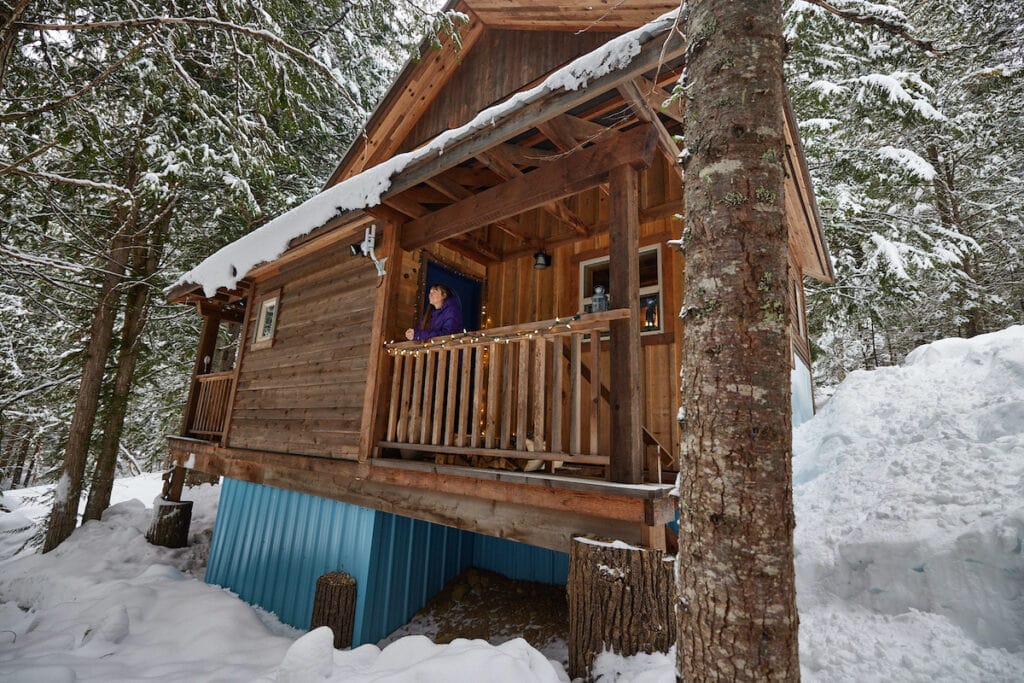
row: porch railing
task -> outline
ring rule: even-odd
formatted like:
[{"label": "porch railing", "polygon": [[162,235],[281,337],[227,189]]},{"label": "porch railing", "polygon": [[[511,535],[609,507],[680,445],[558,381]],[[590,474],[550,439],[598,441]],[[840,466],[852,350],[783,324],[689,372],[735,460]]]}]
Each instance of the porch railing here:
[{"label": "porch railing", "polygon": [[600,337],[609,330],[609,321],[630,316],[628,308],[485,330],[429,340],[393,343],[386,346],[395,359],[384,447],[443,454],[479,455],[552,462],[608,465],[608,454],[600,452],[608,440],[606,420],[602,420],[602,364],[607,365],[607,350],[602,351]]},{"label": "porch railing", "polygon": [[190,419],[187,431],[190,435],[201,437],[212,437],[221,438],[225,427],[227,412],[233,381],[234,371],[223,372],[198,375],[195,379],[196,384],[195,391],[196,398],[195,408]]}]

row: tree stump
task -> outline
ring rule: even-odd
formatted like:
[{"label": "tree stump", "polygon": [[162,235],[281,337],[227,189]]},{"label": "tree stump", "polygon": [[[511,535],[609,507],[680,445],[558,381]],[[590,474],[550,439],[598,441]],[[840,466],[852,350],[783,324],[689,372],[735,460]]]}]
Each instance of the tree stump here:
[{"label": "tree stump", "polygon": [[152,544],[170,548],[180,548],[188,545],[188,536],[191,519],[193,501],[176,501],[158,500],[154,510],[154,518],[151,526],[146,535],[147,540]]},{"label": "tree stump", "polygon": [[635,547],[619,542],[607,542],[578,537],[571,544],[569,576],[567,585],[569,609],[569,677],[591,680],[593,663],[598,654],[606,650],[625,656],[641,653],[666,652],[676,643],[675,606],[677,601],[672,558],[659,551]]},{"label": "tree stump", "polygon": [[334,635],[334,646],[337,650],[352,647],[357,593],[356,580],[349,573],[333,572],[322,575],[317,581],[310,626],[310,630],[323,626],[331,627]]}]

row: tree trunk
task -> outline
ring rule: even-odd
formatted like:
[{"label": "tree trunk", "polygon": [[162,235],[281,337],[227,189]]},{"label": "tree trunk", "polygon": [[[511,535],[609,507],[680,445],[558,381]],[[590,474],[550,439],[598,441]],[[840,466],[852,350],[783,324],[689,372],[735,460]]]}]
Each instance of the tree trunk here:
[{"label": "tree trunk", "polygon": [[100,446],[97,454],[83,520],[100,520],[103,511],[109,506],[113,482],[116,471],[117,456],[141,345],[140,341],[147,322],[151,288],[147,280],[157,271],[164,240],[171,216],[171,205],[164,210],[150,229],[137,236],[138,243],[132,253],[133,276],[137,281],[128,290],[125,301],[116,374],[104,421]]},{"label": "tree trunk", "polygon": [[123,221],[111,239],[104,263],[105,274],[98,292],[89,337],[85,349],[82,374],[74,413],[69,430],[62,471],[49,521],[43,552],[51,551],[72,533],[77,523],[77,512],[83,477],[87,462],[89,445],[97,412],[106,363],[111,347],[120,286],[125,272],[129,243],[128,234],[128,221]]},{"label": "tree trunk", "polygon": [[352,647],[357,594],[357,587],[355,578],[346,573],[334,572],[322,575],[317,581],[310,625],[310,630],[323,626],[331,627],[334,635],[334,648],[341,649]]},{"label": "tree trunk", "polygon": [[683,428],[680,481],[680,550],[677,561],[679,600],[678,670],[684,680],[795,680],[799,678],[793,554],[790,379],[791,344],[788,333],[787,232],[784,216],[783,46],[780,3],[727,0],[690,1],[685,31],[688,38],[686,143],[689,154],[684,192],[687,228],[682,382]]},{"label": "tree trunk", "polygon": [[570,567],[567,588],[569,607],[569,677],[589,679],[595,657],[606,650],[625,656],[669,650],[676,638],[674,606],[677,600],[673,575],[673,565],[660,551],[576,538],[570,547]]},{"label": "tree trunk", "polygon": [[20,487],[22,483],[24,466],[26,462],[31,445],[31,438],[23,438],[17,454],[13,461],[11,485],[12,489]]},{"label": "tree trunk", "polygon": [[188,546],[188,535],[192,511],[193,501],[158,501],[155,506],[153,519],[151,526],[146,535],[147,540],[152,544],[170,548],[179,548]]}]

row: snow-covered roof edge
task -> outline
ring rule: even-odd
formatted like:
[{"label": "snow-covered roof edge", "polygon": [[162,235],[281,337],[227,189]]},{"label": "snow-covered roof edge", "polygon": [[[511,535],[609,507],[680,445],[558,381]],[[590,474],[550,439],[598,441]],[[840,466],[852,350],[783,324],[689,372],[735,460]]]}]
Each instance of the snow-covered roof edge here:
[{"label": "snow-covered roof edge", "polygon": [[225,246],[184,274],[164,292],[168,294],[190,284],[202,287],[205,296],[213,297],[220,288],[232,289],[257,265],[275,260],[286,251],[291,241],[309,233],[342,213],[376,206],[391,186],[393,178],[412,165],[444,154],[445,149],[497,123],[527,105],[556,90],[571,91],[586,87],[590,81],[628,66],[650,39],[669,30],[675,21],[677,9],[635,30],[612,39],[597,49],[578,58],[554,72],[540,84],[528,90],[517,93],[505,101],[484,110],[463,126],[443,132],[419,149],[395,156],[325,190],[239,239]]}]

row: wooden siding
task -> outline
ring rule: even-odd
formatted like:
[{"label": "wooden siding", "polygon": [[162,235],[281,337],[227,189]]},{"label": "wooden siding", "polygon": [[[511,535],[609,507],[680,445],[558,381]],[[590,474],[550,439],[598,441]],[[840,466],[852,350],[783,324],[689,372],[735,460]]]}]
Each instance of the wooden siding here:
[{"label": "wooden siding", "polygon": [[357,458],[363,404],[371,348],[370,331],[373,316],[377,279],[368,260],[350,256],[346,247],[336,247],[305,260],[256,285],[252,300],[258,300],[261,292],[282,289],[274,344],[268,348],[254,348],[251,330],[244,341],[246,347],[240,364],[228,438],[232,447],[352,459]]},{"label": "wooden siding", "polygon": [[496,103],[572,59],[595,49],[614,37],[615,33],[586,32],[581,34],[520,31],[487,30],[480,38],[441,92],[433,99],[402,144],[401,151],[414,149],[443,131],[463,125],[488,106]]}]

